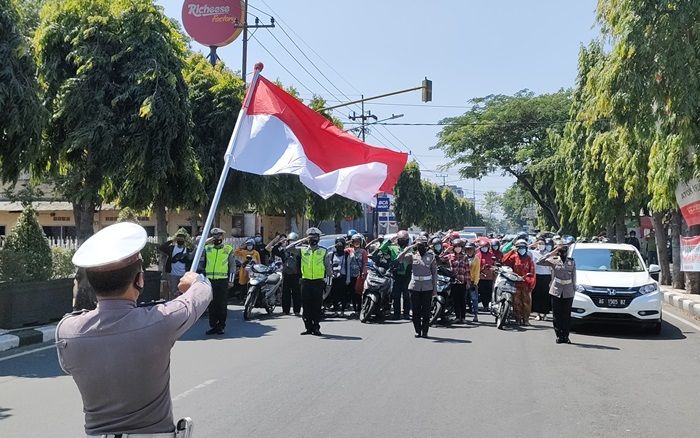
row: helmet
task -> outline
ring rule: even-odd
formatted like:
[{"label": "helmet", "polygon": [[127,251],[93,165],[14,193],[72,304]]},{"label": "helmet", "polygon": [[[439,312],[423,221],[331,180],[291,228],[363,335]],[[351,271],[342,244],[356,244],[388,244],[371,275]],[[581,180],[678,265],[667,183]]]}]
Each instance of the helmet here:
[{"label": "helmet", "polygon": [[548,244],[553,246],[554,244],[554,240],[551,238],[547,238],[544,240],[545,244],[545,245],[549,245]]},{"label": "helmet", "polygon": [[522,239],[517,239],[514,245],[516,248],[520,248],[524,247],[527,248],[528,244],[526,240]]},{"label": "helmet", "polygon": [[255,240],[252,238],[248,238],[247,240],[246,238],[245,245],[247,246],[249,245],[254,246],[255,244]]},{"label": "helmet", "polygon": [[420,233],[420,236],[422,236],[426,238],[426,240],[428,239],[429,235],[427,232],[424,231]]},{"label": "helmet", "polygon": [[211,228],[210,235],[212,236],[217,235],[221,235],[225,234],[224,230],[219,228],[213,228],[212,230]]},{"label": "helmet", "polygon": [[343,237],[338,237],[335,239],[335,243],[337,244],[339,243],[343,245],[344,247],[346,244],[346,239]]},{"label": "helmet", "polygon": [[528,235],[526,232],[519,232],[516,237],[515,240],[523,240],[527,241],[529,236]]},{"label": "helmet", "polygon": [[427,244],[428,242],[427,236],[425,236],[422,234],[418,236],[417,236],[415,240],[415,243],[418,244],[420,243]]},{"label": "helmet", "polygon": [[307,236],[314,235],[321,236],[322,233],[321,232],[318,228],[314,227],[310,227],[306,232]]},{"label": "helmet", "polygon": [[472,242],[467,242],[465,246],[465,249],[476,249],[476,245]]},{"label": "helmet", "polygon": [[439,237],[435,237],[430,241],[431,245],[438,245],[438,244],[442,245],[442,241]]},{"label": "helmet", "polygon": [[408,232],[405,230],[399,230],[396,237],[398,238],[396,239],[408,239],[410,238]]},{"label": "helmet", "polygon": [[451,233],[450,236],[451,239],[456,239],[460,238],[460,233],[455,231]]},{"label": "helmet", "polygon": [[465,246],[465,242],[463,239],[459,238],[453,240],[452,245],[456,247],[459,246]]},{"label": "helmet", "polygon": [[298,234],[295,232],[290,232],[288,236],[288,239],[292,241],[298,240],[299,238]]},{"label": "helmet", "polygon": [[363,236],[360,234],[355,233],[351,238],[351,241],[361,241],[363,240]]},{"label": "helmet", "polygon": [[477,242],[479,246],[487,246],[490,244],[489,240],[485,237],[480,237]]},{"label": "helmet", "polygon": [[349,238],[350,238],[356,234],[358,234],[358,233],[355,229],[351,229],[347,232],[346,236]]},{"label": "helmet", "polygon": [[496,246],[500,247],[501,242],[497,239],[493,239],[490,243],[492,247]]}]

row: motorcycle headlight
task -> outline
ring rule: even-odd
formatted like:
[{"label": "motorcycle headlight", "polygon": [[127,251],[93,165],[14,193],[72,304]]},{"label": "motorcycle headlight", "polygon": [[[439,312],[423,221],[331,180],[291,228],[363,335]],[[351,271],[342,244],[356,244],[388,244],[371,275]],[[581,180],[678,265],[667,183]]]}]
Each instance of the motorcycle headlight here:
[{"label": "motorcycle headlight", "polygon": [[252,273],[250,276],[251,279],[259,280],[263,280],[267,277],[265,275],[257,273]]},{"label": "motorcycle headlight", "polygon": [[643,294],[647,294],[652,293],[658,291],[658,286],[656,283],[652,283],[642,286],[640,289],[640,293]]}]

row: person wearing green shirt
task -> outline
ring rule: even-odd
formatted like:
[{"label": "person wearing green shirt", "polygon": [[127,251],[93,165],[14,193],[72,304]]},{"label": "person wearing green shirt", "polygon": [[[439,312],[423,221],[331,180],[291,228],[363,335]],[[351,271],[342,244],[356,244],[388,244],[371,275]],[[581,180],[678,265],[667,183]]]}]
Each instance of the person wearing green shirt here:
[{"label": "person wearing green shirt", "polygon": [[[397,320],[401,318],[402,302],[403,297],[403,319],[410,319],[410,313],[411,305],[408,287],[411,277],[411,266],[404,260],[398,261],[398,266],[394,274],[394,280],[392,292],[393,318]],[[377,249],[378,252],[387,257],[393,262],[397,260],[398,255],[410,244],[410,236],[406,230],[400,230],[394,238],[390,240],[384,240]]]},{"label": "person wearing green shirt", "polygon": [[648,264],[658,264],[657,246],[655,238],[655,234],[653,230],[645,237],[646,244],[647,260]]}]

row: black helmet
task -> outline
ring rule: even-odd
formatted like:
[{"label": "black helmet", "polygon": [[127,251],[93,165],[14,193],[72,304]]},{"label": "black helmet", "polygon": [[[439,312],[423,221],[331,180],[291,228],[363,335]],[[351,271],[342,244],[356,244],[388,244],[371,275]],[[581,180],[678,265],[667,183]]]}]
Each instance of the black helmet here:
[{"label": "black helmet", "polygon": [[335,243],[338,244],[340,243],[341,244],[344,246],[346,245],[346,239],[343,237],[338,237],[335,239]]}]

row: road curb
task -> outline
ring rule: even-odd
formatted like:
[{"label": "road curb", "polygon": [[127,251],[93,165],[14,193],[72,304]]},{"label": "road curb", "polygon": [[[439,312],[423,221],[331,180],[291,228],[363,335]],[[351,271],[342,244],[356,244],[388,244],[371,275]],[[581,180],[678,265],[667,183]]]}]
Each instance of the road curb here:
[{"label": "road curb", "polygon": [[0,352],[29,345],[41,343],[53,340],[55,337],[55,333],[56,325],[49,325],[47,326],[37,327],[29,329],[22,329],[15,331],[6,332],[5,334],[0,335]]},{"label": "road curb", "polygon": [[663,301],[683,311],[693,318],[700,319],[700,295],[694,295],[686,294],[678,290],[666,287],[662,287]]}]

